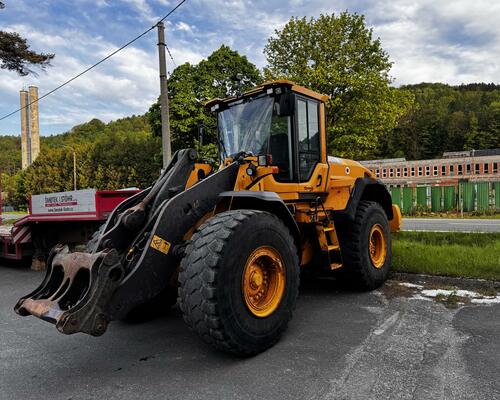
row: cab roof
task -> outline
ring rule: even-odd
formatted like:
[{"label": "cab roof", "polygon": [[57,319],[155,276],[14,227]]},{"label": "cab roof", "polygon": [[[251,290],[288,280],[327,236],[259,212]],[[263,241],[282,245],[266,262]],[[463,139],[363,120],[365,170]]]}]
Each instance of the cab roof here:
[{"label": "cab roof", "polygon": [[283,87],[287,87],[291,89],[291,91],[301,94],[308,97],[316,99],[322,102],[328,101],[329,96],[319,93],[305,87],[298,85],[291,81],[287,80],[276,80],[274,81],[268,81],[244,93],[240,96],[234,96],[223,99],[219,98],[212,99],[206,102],[205,105],[206,107],[210,107],[220,103],[228,103],[237,99],[245,97],[254,95],[265,91],[270,88]]}]

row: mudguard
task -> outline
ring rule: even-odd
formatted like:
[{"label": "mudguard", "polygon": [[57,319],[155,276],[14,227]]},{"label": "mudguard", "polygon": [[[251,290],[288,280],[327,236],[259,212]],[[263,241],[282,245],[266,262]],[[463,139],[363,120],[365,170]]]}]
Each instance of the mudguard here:
[{"label": "mudguard", "polygon": [[355,183],[354,188],[345,209],[340,211],[333,211],[334,216],[354,221],[359,202],[362,200],[367,200],[379,202],[386,214],[389,221],[393,219],[392,199],[390,193],[381,181],[371,178],[365,177],[367,178],[358,178]]},{"label": "mudguard", "polygon": [[277,193],[268,191],[260,191],[242,190],[240,191],[229,191],[220,193],[219,197],[223,199],[227,198],[231,199],[230,205],[230,209],[254,209],[271,212],[280,218],[288,228],[294,240],[300,258],[302,246],[301,243],[300,230],[294,217],[284,202]]}]

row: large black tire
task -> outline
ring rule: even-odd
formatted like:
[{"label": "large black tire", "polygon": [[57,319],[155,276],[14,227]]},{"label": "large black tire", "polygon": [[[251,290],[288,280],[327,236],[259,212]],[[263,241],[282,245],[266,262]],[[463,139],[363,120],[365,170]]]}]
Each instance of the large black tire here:
[{"label": "large black tire", "polygon": [[[203,224],[194,234],[186,250],[186,254],[181,263],[181,271],[179,275],[179,303],[186,322],[190,328],[200,336],[202,340],[220,350],[240,356],[250,356],[261,352],[274,345],[286,329],[295,307],[299,284],[299,262],[296,248],[290,232],[280,219],[270,213],[254,210],[234,210],[218,214]],[[245,302],[242,286],[243,272],[249,256],[259,249],[269,246],[280,254],[284,267],[284,280],[285,285],[283,295],[276,309],[269,316],[259,317],[253,314]]]},{"label": "large black tire", "polygon": [[[339,223],[339,238],[343,263],[343,268],[339,271],[343,279],[354,288],[361,290],[372,290],[378,288],[384,283],[388,276],[391,268],[392,254],[392,249],[390,229],[386,214],[382,208],[378,203],[370,201],[361,201],[358,206],[354,222],[349,224]],[[386,255],[382,265],[375,267],[370,256],[370,235],[372,228],[377,225],[383,230],[383,236],[385,240],[385,247]]]}]

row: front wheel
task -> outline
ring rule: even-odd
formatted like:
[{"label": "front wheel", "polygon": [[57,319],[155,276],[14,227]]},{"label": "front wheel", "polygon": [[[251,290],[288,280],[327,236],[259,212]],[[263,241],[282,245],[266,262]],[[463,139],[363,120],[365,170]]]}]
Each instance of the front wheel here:
[{"label": "front wheel", "polygon": [[275,344],[285,330],[295,307],[298,292],[299,278],[299,262],[295,245],[289,231],[282,221],[270,213],[254,210],[234,210],[218,214],[206,222],[196,231],[186,249],[186,254],[181,263],[181,271],[179,277],[179,302],[186,322],[204,341],[221,350],[242,356],[249,356],[261,352]]}]

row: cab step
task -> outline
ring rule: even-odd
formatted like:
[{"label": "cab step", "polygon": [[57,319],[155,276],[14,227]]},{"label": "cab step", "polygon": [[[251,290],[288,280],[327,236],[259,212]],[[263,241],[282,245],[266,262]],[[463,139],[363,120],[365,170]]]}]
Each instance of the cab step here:
[{"label": "cab step", "polygon": [[342,267],[342,260],[340,252],[340,247],[335,228],[333,224],[327,226],[319,225],[316,226],[318,237],[319,243],[322,251],[326,253],[328,260],[329,269],[334,270]]}]

